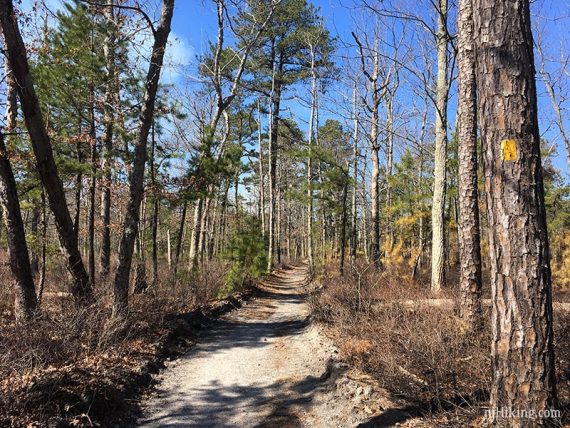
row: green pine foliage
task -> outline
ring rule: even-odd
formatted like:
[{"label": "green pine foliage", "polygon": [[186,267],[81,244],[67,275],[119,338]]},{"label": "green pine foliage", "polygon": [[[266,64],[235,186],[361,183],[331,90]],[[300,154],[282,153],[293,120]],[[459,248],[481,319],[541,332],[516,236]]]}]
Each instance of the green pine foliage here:
[{"label": "green pine foliage", "polygon": [[261,225],[258,219],[244,213],[239,220],[239,226],[235,229],[228,245],[226,257],[232,264],[225,278],[226,282],[225,286],[219,293],[218,297],[225,297],[233,291],[240,288],[249,281],[260,278],[266,273],[267,265],[267,246],[262,233]]}]

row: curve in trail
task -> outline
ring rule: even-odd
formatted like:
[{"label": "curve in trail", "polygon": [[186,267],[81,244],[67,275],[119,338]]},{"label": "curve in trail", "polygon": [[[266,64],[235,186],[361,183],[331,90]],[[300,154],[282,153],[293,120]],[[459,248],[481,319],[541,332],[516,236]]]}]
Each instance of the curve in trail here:
[{"label": "curve in trail", "polygon": [[316,421],[329,427],[330,417],[334,417],[335,410],[327,409],[327,415],[319,415],[316,396],[326,383],[327,363],[335,350],[313,327],[309,328],[309,309],[305,299],[307,270],[304,264],[274,272],[262,285],[260,297],[240,310],[220,319],[203,336],[192,350],[164,372],[156,394],[146,403],[145,419],[140,424],[145,427],[192,426],[206,427],[211,426],[272,426],[276,424],[288,426],[315,425]]}]

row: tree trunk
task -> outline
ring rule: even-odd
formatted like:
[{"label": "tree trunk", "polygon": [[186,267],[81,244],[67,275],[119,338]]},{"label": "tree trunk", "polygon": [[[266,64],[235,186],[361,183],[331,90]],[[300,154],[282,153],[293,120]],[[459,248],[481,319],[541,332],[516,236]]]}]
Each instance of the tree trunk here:
[{"label": "tree trunk", "polygon": [[166,235],[167,237],[167,260],[169,271],[172,267],[172,262],[171,243],[171,235],[170,228],[168,228],[167,231]]},{"label": "tree trunk", "polygon": [[189,269],[193,270],[197,269],[199,246],[201,232],[200,225],[201,225],[202,211],[204,202],[204,198],[200,198],[196,203],[194,212],[193,227],[191,237],[189,256]]},{"label": "tree trunk", "polygon": [[264,162],[263,152],[262,137],[262,130],[261,113],[260,104],[258,100],[257,104],[258,110],[258,135],[259,157],[259,182],[260,204],[260,213],[262,233],[265,238],[266,234],[266,227],[265,204],[264,174],[263,162]]},{"label": "tree trunk", "polygon": [[154,34],[154,43],[145,86],[145,93],[139,119],[139,131],[135,145],[132,174],[130,183],[128,207],[125,215],[119,260],[114,287],[114,314],[124,313],[128,307],[128,296],[129,282],[135,238],[137,234],[139,225],[139,209],[144,191],[144,173],[147,155],[147,147],[148,137],[153,118],[155,101],[158,84],[174,8],[174,0],[163,0],[160,23]]},{"label": "tree trunk", "polygon": [[174,276],[176,276],[177,271],[180,258],[183,240],[184,231],[186,220],[187,211],[188,203],[186,200],[183,205],[183,206],[177,240],[175,254],[173,270]]},{"label": "tree trunk", "polygon": [[[364,252],[366,261],[368,263],[370,263],[370,253],[369,230],[369,211],[366,207],[368,206],[367,200],[366,189],[366,183],[367,173],[366,168],[363,168],[362,173],[362,182],[361,195],[363,211],[363,220],[362,224],[363,228],[362,231]],[[368,152],[364,151],[363,165],[367,165],[367,153]]]},{"label": "tree trunk", "polygon": [[347,198],[349,181],[348,170],[348,160],[347,162],[346,170],[344,173],[344,181],[342,195],[342,202],[341,200],[342,208],[341,230],[340,239],[340,255],[339,272],[342,277],[344,274],[345,254],[346,250],[346,231],[348,218],[347,217]]},{"label": "tree trunk", "polygon": [[[210,216],[211,198],[210,196],[207,196],[203,205],[202,212],[200,223],[200,233],[198,243],[198,254],[200,263],[203,263],[206,246],[208,227],[208,221]],[[212,190],[210,187],[208,194],[211,194]]]},{"label": "tree trunk", "polygon": [[150,170],[150,177],[153,194],[153,208],[151,236],[152,244],[152,261],[153,271],[151,283],[151,287],[156,287],[158,280],[158,246],[157,241],[159,213],[159,194],[156,181],[155,160],[156,145],[155,134],[155,124],[153,119],[151,134],[151,147]]},{"label": "tree trunk", "polygon": [[[276,200],[277,198],[277,213],[276,236],[275,242],[276,248],[276,258],[278,266],[281,266],[282,260],[281,258],[282,254],[281,242],[282,230],[282,189],[280,185],[277,189]],[[278,176],[278,181],[281,185],[281,181],[282,172],[280,167],[280,172]]]},{"label": "tree trunk", "polygon": [[91,283],[91,287],[95,288],[95,271],[96,267],[95,258],[95,216],[97,173],[97,143],[95,117],[95,96],[93,88],[91,88],[91,94],[92,98],[90,124],[90,129],[89,133],[90,137],[90,142],[91,172],[89,192],[90,198],[89,198],[88,233],[88,245],[89,249],[88,254],[88,266]]},{"label": "tree trunk", "polygon": [[287,257],[289,264],[293,259],[293,258],[291,254],[291,243],[292,221],[291,199],[289,196],[287,199],[287,210],[286,219],[287,217],[286,226],[287,231],[286,238],[286,243]]},{"label": "tree trunk", "polygon": [[[40,222],[41,212],[41,207],[38,203],[32,208],[31,223],[30,228],[33,235],[37,242],[38,232],[38,227]],[[37,251],[37,246],[31,250],[30,259],[30,263],[33,276],[35,277],[39,271],[39,255]]]},{"label": "tree trunk", "polygon": [[473,16],[472,0],[460,0],[459,5],[458,28],[459,45],[458,60],[459,98],[458,115],[458,157],[459,167],[458,178],[459,208],[458,229],[460,270],[460,285],[461,295],[460,310],[461,316],[472,329],[478,329],[482,326],[481,277],[481,261],[479,215],[477,180],[477,129],[476,106],[477,98],[475,66],[475,51],[473,33]]},{"label": "tree trunk", "polygon": [[[389,91],[386,106],[386,130],[387,134],[386,139],[386,207],[391,208],[392,204],[391,179],[393,171],[393,151],[394,129],[394,103],[396,90],[396,86],[395,84],[393,91]],[[391,253],[394,243],[394,229],[391,216],[386,219],[385,223],[387,227],[387,234],[389,238],[388,244],[386,247],[386,254]]]},{"label": "tree trunk", "polygon": [[83,181],[82,165],[83,161],[83,156],[81,136],[83,132],[82,131],[81,120],[76,131],[79,138],[77,142],[76,153],[76,159],[78,164],[80,168],[78,173],[76,174],[75,183],[75,202],[74,225],[74,230],[75,240],[79,243],[79,235],[81,216],[82,191]]},{"label": "tree trunk", "polygon": [[434,169],[433,199],[432,212],[432,257],[431,290],[435,293],[439,292],[445,284],[445,238],[444,228],[446,181],[447,137],[447,118],[448,84],[447,72],[448,68],[447,52],[448,44],[447,21],[447,0],[439,0],[437,39],[437,72],[436,105],[435,138]]},{"label": "tree trunk", "polygon": [[[4,140],[4,135],[0,129],[0,203],[2,207],[4,221],[7,233],[8,253],[11,272],[14,278],[15,292],[14,313],[17,320],[22,321],[29,320],[34,314],[37,308],[37,301],[27,245],[23,220],[22,219],[16,183]],[[16,84],[7,61],[6,62],[7,103],[6,114],[6,129],[7,133],[13,133],[16,127],[17,107],[17,95]]]},{"label": "tree trunk", "polygon": [[152,231],[151,229],[152,236],[152,260],[153,274],[151,283],[151,287],[156,287],[158,280],[158,231],[159,213],[160,207],[159,200],[156,194],[153,203]]},{"label": "tree trunk", "polygon": [[313,131],[315,112],[317,89],[317,77],[315,69],[315,55],[313,47],[311,45],[311,73],[312,77],[311,92],[311,105],[308,134],[308,146],[309,146],[307,162],[307,195],[308,199],[307,210],[307,244],[309,271],[309,277],[312,278],[314,271],[314,256],[313,233],[313,173],[312,169],[313,161],[313,155],[312,151],[313,143]]},{"label": "tree trunk", "polygon": [[[474,0],[474,34],[476,34],[478,104],[484,160],[488,213],[492,295],[492,362],[491,409],[503,408],[539,411],[556,407],[556,399],[550,262],[544,199],[532,34],[528,0],[499,1],[493,0]],[[535,426],[540,423],[547,424],[545,420],[513,419],[508,422],[513,426]],[[491,415],[492,422],[496,421],[497,415]]]},{"label": "tree trunk", "polygon": [[12,0],[0,0],[0,19],[6,45],[6,52],[16,83],[25,121],[29,134],[39,175],[48,196],[50,207],[54,215],[55,222],[62,248],[65,254],[68,269],[72,277],[72,293],[78,303],[90,302],[93,298],[88,275],[82,260],[74,230],[74,226],[66,203],[65,192],[57,171],[50,140],[45,125],[29,67],[26,49],[19,28]]},{"label": "tree trunk", "polygon": [[372,111],[372,125],[370,137],[371,141],[372,173],[371,178],[371,201],[372,241],[372,259],[374,264],[378,269],[380,266],[380,206],[379,183],[380,168],[379,153],[380,148],[378,142],[378,131],[379,121],[378,114],[379,102],[375,83],[373,86],[374,96]]},{"label": "tree trunk", "polygon": [[359,128],[359,120],[357,108],[357,88],[355,83],[353,95],[353,114],[354,118],[353,143],[353,189],[352,195],[351,214],[352,221],[351,222],[351,258],[353,263],[355,262],[357,253],[358,241],[357,216],[358,173],[358,158],[359,150],[358,146]]},{"label": "tree trunk", "polygon": [[[219,221],[218,216],[220,209],[219,210],[220,200],[221,197],[219,192],[220,191],[216,192],[215,201],[212,214],[210,219],[210,223],[208,229],[207,255],[208,261],[212,260],[214,253],[217,225]],[[239,215],[237,220],[237,224],[239,228]]]},{"label": "tree trunk", "polygon": [[[424,105],[422,117],[420,137],[418,147],[418,163],[417,180],[416,185],[418,189],[421,189],[423,180],[424,170],[424,150],[426,131],[427,119],[429,107],[429,102],[427,94],[424,99]],[[418,224],[418,254],[412,275],[414,281],[417,271],[422,269],[424,258],[424,250],[426,245],[426,241],[424,237],[424,216],[423,212],[425,207],[423,201],[419,201],[419,208],[421,212]]]},{"label": "tree trunk", "polygon": [[14,312],[17,320],[29,320],[37,309],[37,302],[33,278],[25,235],[24,225],[22,220],[16,184],[4,141],[4,134],[0,131],[0,201],[4,215],[4,221],[6,226],[10,267],[15,283],[15,301]]},{"label": "tree trunk", "polygon": [[269,144],[269,197],[270,201],[269,208],[269,237],[268,260],[268,271],[272,270],[274,263],[274,258],[276,247],[275,243],[276,241],[276,179],[279,121],[281,94],[281,79],[282,59],[279,62],[279,73],[277,77],[274,70],[272,78],[272,91],[270,103],[271,107],[271,115],[270,120],[271,126]]},{"label": "tree trunk", "polygon": [[42,221],[41,262],[41,268],[39,272],[38,289],[38,306],[40,306],[44,289],[46,276],[47,264],[47,233],[48,223],[47,214],[45,193],[42,187],[41,194],[41,201]]},{"label": "tree trunk", "polygon": [[[101,247],[100,263],[102,276],[107,277],[110,270],[111,244],[111,231],[110,227],[111,219],[111,187],[112,183],[113,143],[115,120],[114,108],[118,105],[118,88],[116,83],[118,78],[117,69],[115,63],[115,53],[116,31],[113,27],[109,32],[104,47],[104,52],[107,71],[107,81],[105,91],[104,116],[104,129],[102,145],[102,162],[101,166],[102,172],[101,215],[102,224]],[[115,21],[114,0],[111,0],[107,3],[111,4],[105,10],[106,18],[115,25]]]}]

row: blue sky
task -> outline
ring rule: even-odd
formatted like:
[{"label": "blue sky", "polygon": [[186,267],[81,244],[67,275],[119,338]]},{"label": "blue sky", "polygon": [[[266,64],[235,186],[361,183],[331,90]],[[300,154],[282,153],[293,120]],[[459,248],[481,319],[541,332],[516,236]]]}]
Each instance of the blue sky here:
[{"label": "blue sky", "polygon": [[[184,0],[177,3],[174,19],[173,29],[178,36],[184,38],[184,45],[192,49],[192,58],[205,50],[207,39],[214,39],[216,29],[215,8],[210,0]],[[570,38],[569,32],[570,26],[570,2],[562,0],[536,0],[533,4],[533,21],[536,27],[540,28],[540,32],[550,53],[549,57],[554,60],[559,59],[564,47],[569,46]],[[319,7],[325,23],[332,35],[338,36],[341,41],[352,43],[350,32],[354,29],[355,22],[359,23],[367,19],[367,13],[354,7],[359,1],[351,0],[311,0],[313,4]],[[554,164],[567,178],[570,172],[566,163],[565,150],[562,144],[557,130],[553,123],[553,116],[551,104],[544,87],[539,78],[537,87],[539,98],[539,114],[543,136],[557,146],[558,154],[554,159]],[[453,98],[449,105],[450,125],[455,124],[456,98]],[[301,120],[306,122],[308,111],[298,106],[293,106],[295,114],[301,116]],[[413,95],[403,89],[401,103],[413,102]],[[570,130],[570,111],[565,111],[565,126]],[[570,76],[566,76],[565,82],[570,81]],[[323,120],[328,116],[324,113]],[[547,69],[551,68],[547,62]],[[539,65],[537,60],[537,70]]]},{"label": "blue sky", "polygon": [[[167,67],[163,74],[163,82],[183,85],[189,75],[195,75],[196,56],[206,51],[208,40],[215,39],[216,27],[215,7],[211,0],[176,0],[169,50],[166,59]],[[569,29],[570,25],[570,3],[566,0],[536,0],[533,4],[534,23],[545,42],[547,60],[546,69],[554,75],[559,72],[559,59],[565,55],[569,55],[570,49],[566,49],[570,41]],[[350,33],[355,27],[355,23],[362,25],[371,19],[371,14],[354,8],[359,0],[308,0],[321,9],[325,24],[333,36],[338,36],[341,41],[352,43]],[[543,136],[559,148],[554,163],[568,178],[568,169],[565,158],[565,151],[560,139],[559,132],[554,124],[551,104],[544,87],[538,79],[539,111]],[[301,124],[307,121],[308,109],[291,100],[288,104],[291,112],[300,119]],[[416,101],[412,91],[403,87],[398,96],[400,104],[404,106],[411,105]],[[560,90],[570,96],[570,73],[560,80]],[[456,97],[451,99],[449,107],[450,125],[455,124]],[[149,0],[147,9],[157,15],[160,4],[160,0]],[[44,0],[48,7],[55,10],[61,7],[62,0]],[[564,110],[565,126],[570,129],[570,110]],[[141,55],[145,56],[145,49],[150,50],[150,41],[145,40],[140,50]],[[394,0],[392,4],[409,6],[411,0]],[[28,10],[35,0],[23,0],[23,7]],[[322,122],[331,115],[324,107],[322,117]],[[429,18],[428,8],[422,12]],[[564,104],[562,107],[570,109],[570,105]],[[341,53],[348,52],[342,48]]]}]

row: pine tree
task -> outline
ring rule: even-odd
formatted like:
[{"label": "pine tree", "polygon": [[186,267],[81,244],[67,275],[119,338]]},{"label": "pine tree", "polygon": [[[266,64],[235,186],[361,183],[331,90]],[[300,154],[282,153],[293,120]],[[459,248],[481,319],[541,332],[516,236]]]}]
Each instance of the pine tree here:
[{"label": "pine tree", "polygon": [[44,119],[35,89],[34,80],[30,72],[26,48],[24,44],[11,0],[1,0],[0,5],[0,22],[6,45],[7,56],[16,82],[24,118],[29,134],[39,175],[48,196],[49,203],[54,216],[61,244],[66,257],[67,267],[72,277],[72,292],[78,303],[82,304],[92,301],[93,296],[88,275],[79,252],[77,238],[74,227],[66,202],[65,194],[55,161],[50,138],[46,130]]},{"label": "pine tree", "polygon": [[[491,409],[532,409],[537,412],[556,407],[555,362],[553,344],[553,318],[549,243],[547,231],[537,109],[537,100],[529,0],[505,1],[474,0],[473,4],[477,59],[477,85],[479,92],[480,125],[486,175],[487,209],[490,232],[491,281],[493,306],[492,313],[492,362]],[[533,426],[547,422],[518,419],[512,422],[512,426]]]},{"label": "pine tree", "polygon": [[[277,7],[271,19],[267,30],[259,40],[260,48],[253,53],[249,67],[249,76],[244,83],[245,87],[261,93],[269,99],[270,121],[268,154],[269,160],[269,231],[268,268],[271,269],[276,261],[280,262],[278,249],[280,245],[277,232],[277,194],[278,190],[277,175],[278,154],[280,146],[278,139],[283,94],[289,86],[307,77],[307,70],[310,63],[310,48],[305,40],[306,34],[319,29],[318,10],[304,0],[283,0]],[[248,0],[251,15],[243,15],[238,23],[238,32],[243,33],[245,29],[262,20],[261,17],[267,16],[267,3],[260,0]]]}]

